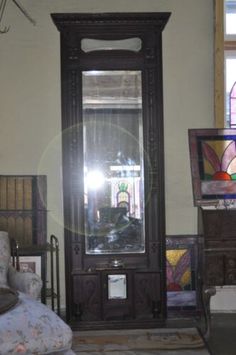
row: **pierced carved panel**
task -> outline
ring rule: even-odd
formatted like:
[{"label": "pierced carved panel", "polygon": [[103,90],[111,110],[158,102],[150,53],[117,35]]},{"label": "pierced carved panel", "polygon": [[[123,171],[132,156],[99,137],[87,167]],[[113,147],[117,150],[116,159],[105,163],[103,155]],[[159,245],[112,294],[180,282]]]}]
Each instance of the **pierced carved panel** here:
[{"label": "pierced carved panel", "polygon": [[136,316],[139,318],[145,318],[149,317],[152,318],[156,316],[161,311],[160,306],[160,290],[157,286],[160,282],[160,275],[157,273],[140,273],[135,273],[135,306]]},{"label": "pierced carved panel", "polygon": [[210,255],[206,256],[205,266],[206,265],[208,266],[205,268],[206,272],[206,282],[204,282],[208,285],[213,285],[220,286],[224,284],[224,260],[223,255],[222,255],[216,254],[218,255]]},{"label": "pierced carved panel", "polygon": [[225,283],[228,285],[236,285],[236,253],[232,254],[230,254],[225,256]]},{"label": "pierced carved panel", "polygon": [[86,321],[92,321],[101,319],[101,306],[100,298],[101,300],[100,285],[99,278],[97,274],[81,274],[77,276],[74,276],[74,303],[78,306],[76,307],[79,311],[78,317],[79,316],[81,320]]}]

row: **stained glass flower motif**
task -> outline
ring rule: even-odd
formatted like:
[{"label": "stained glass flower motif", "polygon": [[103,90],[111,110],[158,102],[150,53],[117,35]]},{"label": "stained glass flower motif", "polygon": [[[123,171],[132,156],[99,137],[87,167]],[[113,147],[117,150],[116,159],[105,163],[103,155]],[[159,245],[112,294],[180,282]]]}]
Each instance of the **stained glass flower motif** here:
[{"label": "stained glass flower motif", "polygon": [[202,142],[202,149],[204,160],[204,180],[236,180],[236,141],[222,141],[218,141],[210,142]]}]

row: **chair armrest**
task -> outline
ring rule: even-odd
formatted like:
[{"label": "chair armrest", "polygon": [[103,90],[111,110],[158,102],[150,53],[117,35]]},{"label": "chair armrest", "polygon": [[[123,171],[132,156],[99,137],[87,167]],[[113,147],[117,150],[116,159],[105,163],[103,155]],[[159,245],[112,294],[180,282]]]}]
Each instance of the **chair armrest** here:
[{"label": "chair armrest", "polygon": [[42,281],[40,277],[37,274],[29,272],[24,272],[18,271],[13,267],[10,264],[8,271],[8,281],[9,285],[12,289],[20,291],[29,295],[35,299],[39,297],[42,286]]}]

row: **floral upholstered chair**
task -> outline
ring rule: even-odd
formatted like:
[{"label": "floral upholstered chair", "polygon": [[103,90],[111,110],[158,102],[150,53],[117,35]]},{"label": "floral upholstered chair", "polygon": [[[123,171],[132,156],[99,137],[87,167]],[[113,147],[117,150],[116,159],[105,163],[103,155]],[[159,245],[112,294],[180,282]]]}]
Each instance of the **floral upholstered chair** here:
[{"label": "floral upholstered chair", "polygon": [[59,355],[71,355],[75,353],[71,350],[72,336],[72,332],[68,325],[49,308],[38,300],[42,285],[42,282],[39,276],[33,273],[16,271],[10,264],[10,244],[7,232],[0,231],[0,355],[7,355],[23,354],[28,355],[50,354]]}]

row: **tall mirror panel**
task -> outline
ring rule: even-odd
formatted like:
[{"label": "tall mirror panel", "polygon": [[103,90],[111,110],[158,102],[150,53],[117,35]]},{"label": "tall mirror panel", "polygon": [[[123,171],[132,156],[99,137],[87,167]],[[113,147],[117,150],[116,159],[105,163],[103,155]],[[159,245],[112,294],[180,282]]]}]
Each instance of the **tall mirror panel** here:
[{"label": "tall mirror panel", "polygon": [[86,71],[82,72],[83,108],[83,140],[84,162],[84,194],[86,254],[143,253],[145,250],[144,217],[144,205],[145,201],[144,192],[143,167],[143,135],[142,112],[142,94],[141,71],[126,71],[115,70],[111,71]]}]

